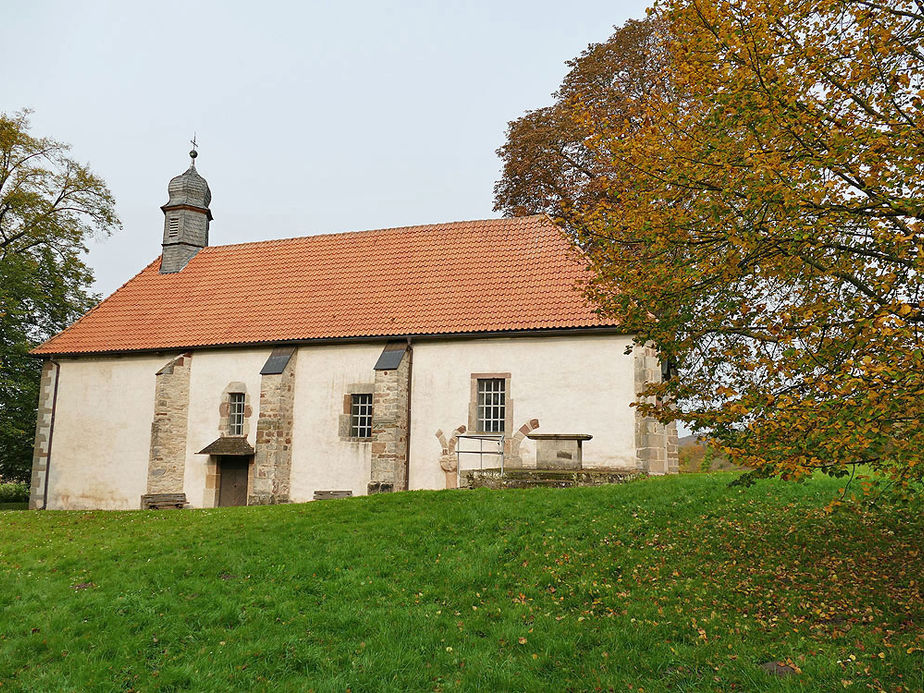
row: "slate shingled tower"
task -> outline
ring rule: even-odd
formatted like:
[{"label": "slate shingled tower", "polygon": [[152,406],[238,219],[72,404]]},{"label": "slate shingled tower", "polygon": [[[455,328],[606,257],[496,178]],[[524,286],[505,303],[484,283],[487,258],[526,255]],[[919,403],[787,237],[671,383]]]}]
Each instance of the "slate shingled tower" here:
[{"label": "slate shingled tower", "polygon": [[184,173],[173,178],[168,185],[169,201],[161,208],[165,215],[163,239],[163,250],[160,273],[175,273],[181,271],[186,265],[200,250],[208,245],[208,229],[212,216],[209,206],[211,199],[211,192],[205,179],[198,174],[195,165],[196,152],[194,148],[190,153],[191,165]]}]

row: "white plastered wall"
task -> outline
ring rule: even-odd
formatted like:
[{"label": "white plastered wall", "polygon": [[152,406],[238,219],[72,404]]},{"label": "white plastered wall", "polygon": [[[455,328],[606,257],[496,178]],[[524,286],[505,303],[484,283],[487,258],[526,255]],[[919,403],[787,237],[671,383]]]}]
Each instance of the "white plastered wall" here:
[{"label": "white plastered wall", "polygon": [[243,383],[246,388],[247,400],[252,410],[249,420],[248,442],[254,446],[259,410],[261,379],[260,372],[271,352],[269,348],[253,349],[230,349],[194,352],[190,373],[190,382],[186,464],[184,478],[184,489],[190,507],[207,507],[214,504],[214,491],[206,492],[206,475],[209,456],[196,454],[220,436],[220,407],[229,383]]},{"label": "white plastered wall", "polygon": [[61,359],[48,485],[49,489],[48,505],[49,509],[137,509],[146,490],[151,428],[154,405],[155,373],[168,359],[163,357],[127,356],[99,358]]},{"label": "white plastered wall", "polygon": [[[62,361],[49,486],[49,508],[137,509],[146,488],[157,371],[179,354],[168,354],[151,357],[113,357]],[[385,343],[307,347],[300,349],[296,363],[291,499],[296,502],[311,500],[316,490],[350,490],[356,495],[364,494],[370,477],[371,443],[340,440],[338,419],[343,412],[343,398],[351,385],[374,382],[374,365]],[[229,382],[244,383],[251,408],[248,439],[254,445],[260,404],[261,370],[271,352],[271,348],[195,351],[191,362],[184,490],[190,507],[210,506],[214,493],[205,491],[208,456],[196,453],[220,436],[220,406]]]},{"label": "white plastered wall", "polygon": [[[468,425],[472,373],[511,373],[509,396],[513,403],[513,433],[531,419],[539,419],[538,433],[584,433],[593,435],[593,439],[583,443],[583,466],[636,467],[635,409],[629,406],[634,399],[634,358],[624,353],[631,342],[631,336],[614,335],[431,341],[414,344],[410,471],[410,488],[444,488],[445,476],[439,465],[441,446],[435,434],[441,429],[447,438],[459,425]],[[535,444],[526,438],[519,451],[525,466],[535,465]]]},{"label": "white plastered wall", "polygon": [[[569,336],[561,337],[426,341],[414,343],[413,363],[410,488],[445,488],[445,476],[438,462],[442,451],[435,433],[441,429],[448,438],[459,425],[467,425],[472,373],[511,373],[509,396],[513,402],[513,434],[525,421],[539,419],[539,433],[589,433],[595,437],[584,445],[584,466],[636,466],[634,391],[634,361],[623,352],[631,340],[629,336]],[[49,481],[49,508],[136,509],[146,489],[156,372],[178,354],[62,360]],[[351,490],[355,496],[365,494],[370,477],[371,443],[341,440],[338,426],[350,385],[375,382],[374,365],[385,344],[378,343],[301,347],[297,356],[290,498],[296,502],[310,501],[317,490]],[[271,348],[195,351],[190,372],[189,420],[184,486],[191,507],[204,505],[207,456],[195,454],[219,436],[219,405],[229,382],[244,382],[252,409],[248,439],[254,445],[259,409],[261,371]],[[527,439],[519,450],[525,464],[535,463],[535,445]]]},{"label": "white plastered wall", "polygon": [[311,501],[316,490],[349,490],[355,495],[365,495],[370,478],[371,442],[342,441],[339,436],[339,418],[343,411],[343,399],[351,384],[374,383],[375,374],[373,368],[384,347],[384,343],[301,347],[297,356],[290,497],[293,502]]}]

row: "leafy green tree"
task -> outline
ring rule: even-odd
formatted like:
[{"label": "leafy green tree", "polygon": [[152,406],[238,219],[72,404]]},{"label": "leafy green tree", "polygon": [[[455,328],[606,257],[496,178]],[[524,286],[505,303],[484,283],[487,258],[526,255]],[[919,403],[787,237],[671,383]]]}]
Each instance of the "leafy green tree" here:
[{"label": "leafy green tree", "polygon": [[29,350],[72,322],[93,305],[95,298],[86,292],[93,275],[82,259],[86,241],[94,234],[108,234],[119,225],[111,195],[104,182],[83,165],[67,157],[68,146],[50,139],[33,137],[29,133],[28,111],[12,115],[0,114],[0,477],[27,481],[31,462],[41,363],[27,354]]},{"label": "leafy green tree", "polygon": [[676,417],[710,434],[736,462],[762,473],[798,478],[818,469],[841,475],[849,464],[869,464],[905,484],[924,477],[924,161],[924,13],[919,2],[858,0],[667,0],[652,11],[663,75],[620,104],[620,117],[600,117],[596,94],[586,91],[570,94],[567,113],[581,132],[596,195],[562,194],[558,215],[586,254],[594,273],[587,290],[600,307],[679,366],[680,377],[649,389],[652,403],[641,408],[665,420]]}]

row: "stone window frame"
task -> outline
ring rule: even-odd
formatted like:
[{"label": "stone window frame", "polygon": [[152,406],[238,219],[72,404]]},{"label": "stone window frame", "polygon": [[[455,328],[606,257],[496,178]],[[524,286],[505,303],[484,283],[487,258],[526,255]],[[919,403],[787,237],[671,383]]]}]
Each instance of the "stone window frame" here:
[{"label": "stone window frame", "polygon": [[352,405],[353,395],[359,394],[370,395],[373,401],[372,408],[373,406],[372,415],[374,416],[374,406],[375,383],[351,383],[346,386],[346,391],[343,396],[342,410],[338,418],[338,436],[341,441],[355,443],[371,443],[373,436],[365,437],[357,437],[352,435],[353,425]]},{"label": "stone window frame", "polygon": [[[511,395],[511,372],[496,372],[492,373],[470,373],[470,393],[467,430],[473,434],[498,435],[502,434],[506,439],[514,434],[514,401]],[[478,399],[478,380],[495,379],[504,381],[505,408],[504,427],[503,432],[480,430],[479,424]]]},{"label": "stone window frame", "polygon": [[[251,397],[244,382],[232,381],[223,390],[219,407],[219,420],[218,431],[220,437],[241,437],[248,438],[251,430],[251,421],[253,413]],[[242,432],[238,434],[231,434],[231,394],[244,394],[244,402]]]}]

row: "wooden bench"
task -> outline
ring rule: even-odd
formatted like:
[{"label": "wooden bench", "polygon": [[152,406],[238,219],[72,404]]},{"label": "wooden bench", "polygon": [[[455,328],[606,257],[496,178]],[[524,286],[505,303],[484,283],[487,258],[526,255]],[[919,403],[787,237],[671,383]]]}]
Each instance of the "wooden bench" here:
[{"label": "wooden bench", "polygon": [[141,505],[142,509],[154,510],[169,509],[183,509],[186,505],[186,497],[185,493],[160,493],[158,494],[146,494],[141,496]]},{"label": "wooden bench", "polygon": [[344,498],[352,496],[352,491],[348,490],[319,490],[314,492],[314,500],[324,500]]}]

